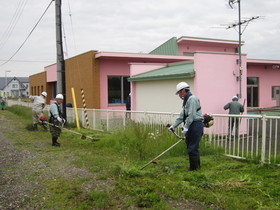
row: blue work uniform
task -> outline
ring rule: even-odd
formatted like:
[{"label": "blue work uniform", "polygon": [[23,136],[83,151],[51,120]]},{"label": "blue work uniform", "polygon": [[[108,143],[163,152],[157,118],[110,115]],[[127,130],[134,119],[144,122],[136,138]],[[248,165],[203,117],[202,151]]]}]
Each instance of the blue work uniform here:
[{"label": "blue work uniform", "polygon": [[188,91],[184,98],[183,109],[173,125],[171,125],[175,128],[183,122],[184,122],[184,127],[188,130],[186,134],[186,137],[187,151],[190,156],[199,156],[199,143],[203,134],[203,126],[204,128],[202,113],[199,99],[195,96],[193,95],[189,92]]}]

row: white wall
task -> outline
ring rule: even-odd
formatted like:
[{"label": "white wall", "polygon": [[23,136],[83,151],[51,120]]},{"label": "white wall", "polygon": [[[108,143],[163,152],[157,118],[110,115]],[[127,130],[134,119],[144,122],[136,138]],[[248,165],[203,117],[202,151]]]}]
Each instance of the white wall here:
[{"label": "white wall", "polygon": [[179,99],[178,95],[175,95],[176,90],[176,86],[178,83],[183,81],[189,83],[192,93],[193,91],[193,78],[186,79],[176,79],[168,80],[148,81],[136,82],[136,90],[135,94],[136,102],[136,111],[144,111],[167,112],[180,112],[182,108],[182,103],[183,101]]}]

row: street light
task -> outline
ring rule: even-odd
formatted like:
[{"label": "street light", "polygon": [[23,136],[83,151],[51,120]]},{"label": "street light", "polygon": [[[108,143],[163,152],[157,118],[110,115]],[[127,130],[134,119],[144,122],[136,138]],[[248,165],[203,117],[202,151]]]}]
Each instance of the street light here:
[{"label": "street light", "polygon": [[[7,88],[7,73],[12,71],[8,70],[6,70],[5,73],[5,88]],[[4,95],[7,96],[7,94]]]}]

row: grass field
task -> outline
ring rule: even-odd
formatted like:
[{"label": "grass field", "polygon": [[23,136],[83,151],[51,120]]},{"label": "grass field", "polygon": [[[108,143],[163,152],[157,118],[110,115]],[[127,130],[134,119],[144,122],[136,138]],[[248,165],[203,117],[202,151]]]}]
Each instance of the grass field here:
[{"label": "grass field", "polygon": [[31,113],[29,108],[15,106],[8,107],[8,111],[2,114],[13,121],[14,130],[4,130],[4,135],[11,139],[13,145],[20,151],[29,151],[35,157],[29,160],[30,167],[28,175],[22,177],[22,181],[39,182],[40,186],[38,192],[20,204],[23,208],[27,206],[49,209],[177,209],[280,209],[280,171],[278,166],[262,165],[251,162],[231,159],[222,155],[222,149],[214,149],[208,146],[203,140],[201,144],[201,169],[194,172],[185,171],[188,166],[185,143],[182,142],[158,160],[158,164],[151,164],[141,171],[140,168],[147,162],[178,141],[170,132],[152,133],[140,126],[133,124],[128,128],[114,133],[100,133],[83,129],[78,132],[100,139],[100,141],[92,143],[89,139],[80,139],[78,135],[64,131],[59,139],[62,145],[61,147],[51,147],[50,133],[41,131],[33,132],[26,129],[31,121]]}]

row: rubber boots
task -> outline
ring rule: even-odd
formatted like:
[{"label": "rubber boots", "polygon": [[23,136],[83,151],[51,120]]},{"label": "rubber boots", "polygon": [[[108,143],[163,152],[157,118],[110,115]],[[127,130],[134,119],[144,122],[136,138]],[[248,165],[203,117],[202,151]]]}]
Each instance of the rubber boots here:
[{"label": "rubber boots", "polygon": [[46,125],[44,124],[42,124],[42,126],[44,130],[44,131],[48,131],[48,129]]},{"label": "rubber boots", "polygon": [[188,171],[192,171],[196,170],[200,168],[200,157],[199,155],[197,156],[190,155],[189,158],[190,165],[189,169],[186,170]]},{"label": "rubber boots", "polygon": [[60,143],[58,142],[57,141],[58,138],[56,137],[52,137],[52,146],[60,146]]},{"label": "rubber boots", "polygon": [[33,131],[38,131],[38,124],[34,124],[33,127]]}]

